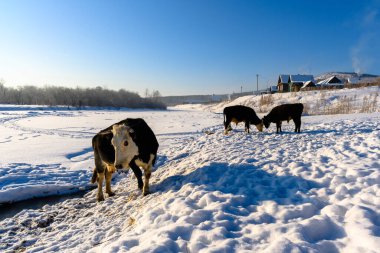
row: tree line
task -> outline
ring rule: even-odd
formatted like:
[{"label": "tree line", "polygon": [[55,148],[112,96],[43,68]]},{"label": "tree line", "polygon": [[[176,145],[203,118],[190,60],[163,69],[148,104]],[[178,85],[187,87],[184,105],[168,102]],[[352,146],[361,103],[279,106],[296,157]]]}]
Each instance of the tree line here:
[{"label": "tree line", "polygon": [[114,107],[118,108],[122,107],[131,108],[135,108],[166,109],[166,105],[159,101],[158,96],[160,92],[152,93],[151,96],[143,98],[134,92],[127,91],[123,89],[116,91],[100,87],[92,88],[73,88],[50,86],[41,87],[29,86],[23,86],[15,88],[9,87],[5,87],[1,81],[0,83],[0,104],[33,105],[63,106],[74,107],[80,109],[85,106],[98,107]]}]

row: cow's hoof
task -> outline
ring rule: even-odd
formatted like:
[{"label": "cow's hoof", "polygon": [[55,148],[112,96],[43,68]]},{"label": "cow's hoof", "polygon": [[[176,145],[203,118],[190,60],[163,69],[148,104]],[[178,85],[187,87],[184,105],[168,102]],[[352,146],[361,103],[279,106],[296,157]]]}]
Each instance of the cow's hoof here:
[{"label": "cow's hoof", "polygon": [[144,191],[143,194],[143,196],[146,196],[150,194],[150,191]]},{"label": "cow's hoof", "polygon": [[98,196],[97,199],[98,202],[104,201],[104,196]]},{"label": "cow's hoof", "polygon": [[109,197],[115,196],[115,193],[113,192],[109,192],[107,193]]}]

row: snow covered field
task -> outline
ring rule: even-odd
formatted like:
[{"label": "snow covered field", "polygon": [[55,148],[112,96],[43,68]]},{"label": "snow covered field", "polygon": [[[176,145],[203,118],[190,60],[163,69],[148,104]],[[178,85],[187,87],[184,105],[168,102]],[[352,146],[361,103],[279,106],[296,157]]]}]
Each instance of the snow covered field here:
[{"label": "snow covered field", "polygon": [[[84,197],[71,199],[35,210],[24,210],[12,217],[0,221],[0,252],[263,252],[379,252],[380,242],[380,112],[360,114],[304,116],[300,134],[295,134],[293,122],[283,124],[284,133],[276,135],[274,125],[259,134],[254,127],[251,134],[245,134],[242,123],[227,136],[223,134],[223,114],[187,109],[174,109],[166,111],[127,110],[123,111],[86,111],[52,110],[37,108],[10,108],[0,109],[0,203],[9,202],[41,196],[69,193],[84,189],[90,190]],[[95,191],[89,183],[93,166],[91,139],[96,132],[126,117],[143,117],[156,134],[160,144],[158,159],[151,178],[151,194],[143,198],[131,173],[115,174],[112,185],[117,195],[97,204]]]}]

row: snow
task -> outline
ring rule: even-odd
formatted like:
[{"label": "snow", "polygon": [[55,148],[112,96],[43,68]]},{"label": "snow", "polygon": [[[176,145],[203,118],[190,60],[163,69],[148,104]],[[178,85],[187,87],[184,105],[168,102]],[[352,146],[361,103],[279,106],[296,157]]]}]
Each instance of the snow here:
[{"label": "snow", "polygon": [[[23,108],[0,111],[0,202],[16,201],[41,196],[69,193],[83,189],[89,190],[82,198],[74,198],[36,210],[26,209],[13,216],[0,221],[0,252],[24,251],[29,252],[378,252],[380,245],[380,112],[303,116],[300,134],[295,134],[293,122],[283,124],[283,134],[276,134],[274,125],[260,133],[252,128],[252,134],[245,134],[243,124],[239,125],[228,135],[223,134],[223,115],[218,112],[228,103],[216,105],[185,105],[165,111],[133,110],[88,110],[82,111]],[[96,203],[96,191],[89,182],[93,166],[91,139],[96,132],[126,117],[143,117],[156,133],[160,145],[157,162],[151,177],[151,194],[143,197],[131,172],[114,174],[112,186],[117,196],[107,197],[104,202]],[[314,105],[316,94],[311,92],[296,95],[284,95],[276,103],[295,100]],[[230,103],[254,105],[257,98],[248,95]],[[351,91],[339,91],[335,94],[325,93],[324,98],[332,101],[338,96],[348,96]],[[374,89],[361,89],[354,93],[358,99],[369,95]]]}]

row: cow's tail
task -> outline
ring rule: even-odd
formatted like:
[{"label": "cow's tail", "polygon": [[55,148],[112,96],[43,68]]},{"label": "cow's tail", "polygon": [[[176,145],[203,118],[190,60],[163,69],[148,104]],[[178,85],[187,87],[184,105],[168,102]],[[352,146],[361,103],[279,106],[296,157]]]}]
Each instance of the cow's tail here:
[{"label": "cow's tail", "polygon": [[93,173],[91,180],[91,183],[95,184],[93,183],[97,182],[97,172],[96,168],[94,168]]}]

